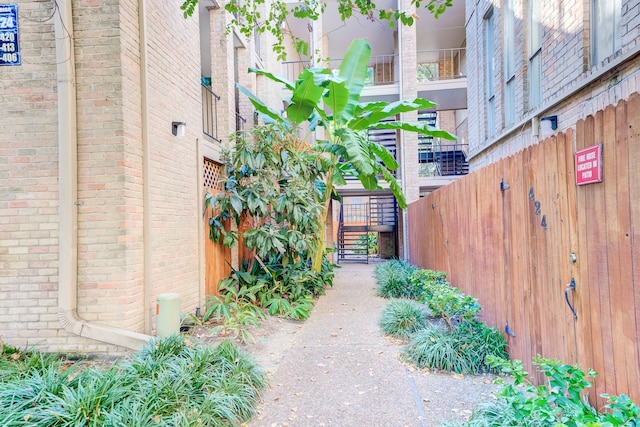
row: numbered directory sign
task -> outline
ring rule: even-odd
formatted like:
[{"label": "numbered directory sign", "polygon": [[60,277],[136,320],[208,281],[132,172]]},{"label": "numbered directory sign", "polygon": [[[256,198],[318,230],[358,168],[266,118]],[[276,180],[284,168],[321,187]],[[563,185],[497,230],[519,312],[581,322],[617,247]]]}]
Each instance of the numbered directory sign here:
[{"label": "numbered directory sign", "polygon": [[19,48],[18,12],[17,4],[0,4],[0,66],[12,66],[21,65],[21,60]]}]

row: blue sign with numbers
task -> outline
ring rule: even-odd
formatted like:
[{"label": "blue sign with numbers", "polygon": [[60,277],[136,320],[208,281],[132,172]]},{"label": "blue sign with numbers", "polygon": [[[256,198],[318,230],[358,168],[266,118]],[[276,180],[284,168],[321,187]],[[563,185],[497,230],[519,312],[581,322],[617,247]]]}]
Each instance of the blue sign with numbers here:
[{"label": "blue sign with numbers", "polygon": [[18,12],[18,8],[17,4],[0,5],[0,66],[12,66],[21,65],[21,59],[19,47]]}]

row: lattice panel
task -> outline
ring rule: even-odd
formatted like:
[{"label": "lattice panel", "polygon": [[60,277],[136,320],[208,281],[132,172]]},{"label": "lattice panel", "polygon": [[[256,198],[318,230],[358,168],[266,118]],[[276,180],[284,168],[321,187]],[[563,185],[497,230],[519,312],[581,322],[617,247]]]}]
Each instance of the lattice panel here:
[{"label": "lattice panel", "polygon": [[222,165],[213,161],[209,159],[205,158],[203,166],[203,184],[205,188],[209,188],[217,190],[223,190],[222,175]]}]

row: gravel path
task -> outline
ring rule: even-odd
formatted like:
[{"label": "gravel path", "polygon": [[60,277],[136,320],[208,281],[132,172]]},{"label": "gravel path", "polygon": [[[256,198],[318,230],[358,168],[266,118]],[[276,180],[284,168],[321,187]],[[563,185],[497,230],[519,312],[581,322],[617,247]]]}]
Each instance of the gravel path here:
[{"label": "gravel path", "polygon": [[373,265],[344,265],[337,273],[333,288],[327,289],[327,294],[319,299],[310,318],[304,322],[285,322],[271,323],[266,333],[252,346],[248,347],[270,376],[270,387],[265,393],[257,416],[248,425],[252,427],[267,426],[408,426],[427,427],[436,426],[447,420],[467,418],[476,403],[490,398],[496,387],[493,383],[493,376],[464,376],[418,370],[400,361],[401,344],[382,335],[377,322],[387,301],[376,296]]}]

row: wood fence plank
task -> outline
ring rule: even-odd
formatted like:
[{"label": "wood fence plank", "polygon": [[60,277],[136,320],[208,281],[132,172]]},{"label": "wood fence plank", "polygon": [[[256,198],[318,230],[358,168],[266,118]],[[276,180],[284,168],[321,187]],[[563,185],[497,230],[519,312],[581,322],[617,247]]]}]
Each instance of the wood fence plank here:
[{"label": "wood fence plank", "polygon": [[[573,133],[568,131],[567,134],[559,134],[556,147],[557,165],[557,194],[556,201],[558,213],[556,220],[559,222],[557,235],[559,252],[557,254],[557,280],[556,285],[560,293],[559,323],[562,327],[563,337],[563,359],[568,363],[577,363],[576,356],[576,339],[575,322],[573,314],[563,298],[563,294],[573,275],[573,265],[571,261],[571,253],[576,252],[571,242],[575,235],[575,216],[572,217],[572,212],[575,212],[575,187],[573,183],[573,171],[571,167],[573,163],[572,153]],[[574,300],[574,294],[569,295],[570,301]]]},{"label": "wood fence plank", "polygon": [[617,129],[616,114],[625,117],[624,103],[617,111],[613,106],[607,107],[604,112],[603,147],[603,176],[605,188],[606,243],[607,249],[608,283],[610,299],[611,335],[612,343],[611,350],[613,354],[610,363],[606,368],[615,380],[616,388],[628,389],[628,381],[626,369],[615,369],[616,365],[622,367],[627,365],[624,337],[624,314],[622,310],[622,291],[632,282],[622,283],[621,263],[624,249],[620,247],[624,240],[621,228],[622,223],[629,221],[628,206],[626,212],[626,219],[619,216],[619,204],[625,197],[626,192],[628,198],[628,180],[626,162],[626,157],[618,158],[617,147],[618,139],[625,136],[620,133],[625,129]]},{"label": "wood fence plank", "polygon": [[[635,93],[630,97],[627,104],[628,131],[628,151],[630,218],[630,234],[633,283],[633,296],[635,311],[635,334],[636,374],[629,379],[640,378],[637,373],[640,372],[640,169],[640,94]],[[629,393],[636,403],[640,402],[640,381],[635,381]],[[633,327],[633,313],[625,310],[628,329]],[[625,295],[626,300],[632,300],[632,295]]]},{"label": "wood fence plank", "polygon": [[[576,187],[576,207],[581,214],[577,216],[577,245],[576,292],[576,308],[578,315],[577,326],[578,332],[577,337],[579,342],[577,360],[583,369],[594,367],[594,344],[591,329],[592,322],[591,315],[593,311],[591,307],[591,289],[589,285],[587,223],[587,190],[586,186]],[[576,151],[588,146],[586,140],[589,134],[593,142],[593,117],[589,117],[590,120],[579,120],[576,126]]]},{"label": "wood fence plank", "polygon": [[[604,242],[606,238],[605,224],[606,218],[604,214],[604,188],[602,184],[592,184],[586,186],[585,209],[585,215],[587,219],[587,226],[586,235],[588,243],[587,251],[589,270],[588,282],[591,310],[591,322],[590,326],[593,343],[593,367],[600,375],[594,380],[594,396],[598,396],[606,389],[607,379],[605,369],[606,358],[604,344],[609,341],[602,326],[602,314],[605,306],[609,306],[608,293],[604,288],[603,283],[608,279],[602,270],[607,256],[607,250]],[[602,141],[602,112],[598,112],[595,117],[588,117],[586,123],[591,122],[591,133],[585,138],[587,147],[594,145]],[[602,301],[606,298],[606,302]]]},{"label": "wood fence plank", "polygon": [[[511,328],[518,328],[519,322],[516,318],[516,310],[513,303],[514,297],[513,285],[517,263],[514,258],[513,247],[512,243],[514,236],[512,233],[513,216],[510,211],[511,201],[513,197],[513,192],[509,190],[501,191],[501,203],[502,229],[500,233],[502,237],[504,276],[504,282],[502,285],[502,296],[501,300],[496,301],[497,309],[504,311],[504,316],[501,320],[506,326],[507,322]],[[513,158],[503,159],[500,163],[501,167],[497,168],[497,173],[501,179],[512,181],[509,171],[509,164]],[[516,339],[507,333],[506,338],[509,345],[509,350],[511,354],[515,354]],[[510,185],[516,185],[513,181]]]},{"label": "wood fence plank", "polygon": [[[204,217],[203,231],[205,242],[205,295],[218,295],[218,284],[220,280],[228,277],[231,273],[231,269],[230,265],[231,259],[231,249],[221,244],[213,242],[210,238],[210,229],[209,220],[214,212],[210,206],[206,211]],[[206,190],[214,196],[220,193],[220,190],[210,188]]]},{"label": "wood fence plank", "polygon": [[[534,372],[530,359],[538,353],[580,365],[584,369],[591,367],[601,373],[590,392],[593,403],[602,404],[594,397],[604,392],[612,394],[627,393],[636,401],[640,398],[640,281],[640,176],[640,94],[629,98],[625,114],[624,103],[577,122],[575,132],[570,130],[481,169],[431,194],[419,202],[422,213],[410,211],[410,220],[420,225],[411,229],[411,239],[419,242],[412,251],[412,262],[448,272],[452,283],[478,298],[483,308],[484,320],[502,329],[506,321],[518,336],[508,338],[511,356],[522,360],[528,372]],[[576,150],[604,142],[604,183],[575,187],[574,138]],[[564,291],[573,276],[578,287],[570,296],[578,315],[576,321],[564,299]],[[511,188],[500,192],[499,182],[503,177]],[[535,214],[535,200],[540,201],[540,215]],[[546,215],[547,230],[541,226],[542,215]],[[570,262],[570,253],[576,253],[577,263]],[[529,191],[533,186],[534,200],[529,200]],[[544,378],[534,374],[539,383]]]},{"label": "wood fence plank", "polygon": [[[561,237],[563,230],[563,225],[560,219],[559,206],[558,174],[559,164],[557,149],[559,137],[555,135],[549,142],[540,146],[544,151],[544,192],[541,197],[542,203],[541,209],[540,232],[543,236],[543,252],[542,257],[544,269],[544,275],[541,283],[542,295],[547,305],[541,316],[543,336],[544,355],[562,360],[566,357],[564,337],[565,329],[557,327],[562,323],[562,316],[564,303],[563,299],[564,284],[560,277],[560,265],[567,263],[568,255],[562,252]],[[546,228],[542,226],[542,220],[546,220]]]},{"label": "wood fence plank", "polygon": [[518,171],[522,171],[523,179],[517,180],[513,188],[513,203],[512,207],[515,220],[512,224],[512,232],[516,237],[516,244],[513,252],[516,256],[514,262],[519,263],[519,267],[514,270],[515,275],[512,285],[517,286],[517,291],[513,296],[513,302],[520,321],[516,324],[517,333],[520,337],[517,341],[523,362],[529,371],[535,376],[531,362],[533,357],[539,352],[538,336],[536,337],[537,324],[531,313],[534,302],[531,298],[533,284],[536,279],[535,272],[532,268],[533,259],[536,255],[535,249],[532,245],[531,238],[531,221],[530,216],[531,210],[528,198],[524,198],[522,194],[527,194],[532,184],[531,166],[535,159],[533,147],[526,147],[522,157],[510,163],[509,176],[515,177],[519,175]]},{"label": "wood fence plank", "polygon": [[[575,134],[573,130],[568,129],[565,139],[565,163],[566,177],[564,186],[565,188],[567,212],[568,230],[568,240],[570,256],[575,256],[578,252],[578,222],[576,192],[576,187],[574,183],[575,174],[574,153],[574,142]],[[571,363],[578,363],[578,339],[577,322],[567,305],[565,308],[565,315],[568,320],[566,325],[571,325],[573,333],[573,347],[568,350],[572,353]],[[570,278],[575,278],[578,274],[578,269],[576,263],[571,262],[570,267]],[[575,311],[577,311],[575,290],[569,296]]]}]

